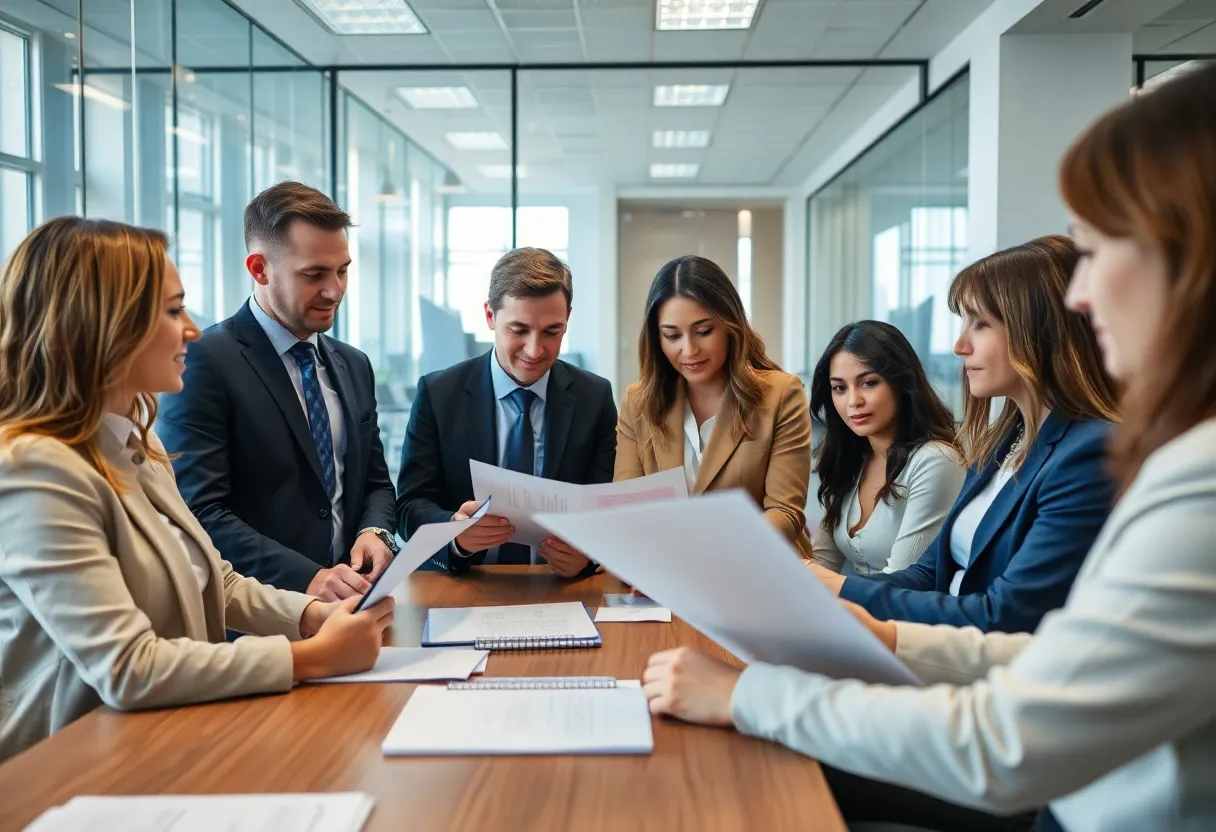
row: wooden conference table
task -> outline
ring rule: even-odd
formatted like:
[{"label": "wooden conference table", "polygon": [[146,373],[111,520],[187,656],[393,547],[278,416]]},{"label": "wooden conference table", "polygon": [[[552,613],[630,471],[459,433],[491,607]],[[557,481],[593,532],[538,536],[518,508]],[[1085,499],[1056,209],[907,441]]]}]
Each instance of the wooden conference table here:
[{"label": "wooden conference table", "polygon": [[[632,757],[531,757],[385,758],[379,745],[415,686],[404,684],[303,686],[287,694],[134,714],[99,709],[0,766],[0,829],[21,829],[44,810],[80,794],[216,793],[363,791],[376,799],[366,830],[679,829],[846,830],[817,763],[776,745],[726,731],[655,719],[653,755]],[[568,584],[540,567],[499,567],[456,578],[436,573],[417,573],[399,590],[392,644],[418,645],[427,607],[577,601],[598,608],[602,593],[623,591],[617,580],[604,575]],[[726,656],[720,648],[680,620],[670,623],[601,623],[602,649],[490,655],[486,676],[599,675],[638,678],[653,651],[689,644]]]}]

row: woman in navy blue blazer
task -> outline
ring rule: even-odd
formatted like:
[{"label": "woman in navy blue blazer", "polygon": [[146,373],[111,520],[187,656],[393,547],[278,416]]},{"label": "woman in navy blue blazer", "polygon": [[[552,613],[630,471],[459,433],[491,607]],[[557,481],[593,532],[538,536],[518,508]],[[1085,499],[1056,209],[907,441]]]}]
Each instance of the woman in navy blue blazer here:
[{"label": "woman in navy blue blazer", "polygon": [[[953,351],[963,358],[967,398],[961,436],[969,469],[964,485],[939,534],[915,565],[891,574],[843,577],[814,564],[810,566],[828,587],[882,619],[976,627],[984,631],[1033,632],[1046,612],[1063,606],[1079,568],[1110,511],[1114,488],[1104,469],[1104,453],[1110,423],[1115,417],[1116,387],[1105,371],[1095,336],[1083,316],[1066,310],[1064,296],[1079,255],[1071,239],[1052,235],[1000,252],[965,268],[952,283],[949,295],[950,310],[963,317],[963,330]],[[990,422],[990,402],[998,396],[1006,399],[1000,417]]]}]

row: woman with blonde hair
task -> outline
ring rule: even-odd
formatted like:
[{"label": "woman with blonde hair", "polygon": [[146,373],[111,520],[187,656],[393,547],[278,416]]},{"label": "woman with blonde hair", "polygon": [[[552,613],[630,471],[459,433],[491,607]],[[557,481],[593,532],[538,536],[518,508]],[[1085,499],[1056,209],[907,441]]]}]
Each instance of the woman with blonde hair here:
[{"label": "woman with blonde hair", "polygon": [[662,266],[650,287],[639,344],[641,380],[627,388],[618,421],[618,443],[614,476],[616,482],[682,466],[690,494],[743,487],[763,510],[772,524],[806,557],[810,557],[811,546],[804,513],[810,476],[810,416],[806,394],[799,379],[780,370],[766,355],[763,339],[749,324],[739,293],[720,267],[703,257],[683,256]]},{"label": "woman with blonde hair", "polygon": [[[1104,370],[1098,344],[1084,317],[1065,308],[1067,281],[1078,261],[1077,247],[1067,237],[1049,236],[991,255],[962,270],[949,287],[949,307],[964,320],[954,351],[963,359],[966,402],[960,437],[969,473],[938,534],[915,565],[897,572],[845,577],[812,564],[812,569],[843,598],[861,605],[878,618],[960,626],[973,625],[985,631],[1033,632],[1044,614],[1063,605],[1082,562],[1109,513],[1113,488],[1103,469],[1105,444],[1116,412],[1114,383]],[[1006,399],[995,421],[989,418],[993,398]]]},{"label": "woman with blonde hair", "polygon": [[[1033,635],[984,634],[974,628],[931,627],[858,616],[927,686],[922,688],[870,685],[756,663],[743,672],[695,653],[673,651],[654,656],[644,678],[652,710],[706,723],[737,726],[744,733],[775,740],[839,769],[966,805],[1008,814],[1049,803],[1039,828],[1075,832],[1162,832],[1216,829],[1213,762],[1216,757],[1216,367],[1211,334],[1216,302],[1216,76],[1216,65],[1184,75],[1107,113],[1073,144],[1062,162],[1060,181],[1082,257],[1068,293],[1069,307],[1090,317],[1108,370],[1122,383],[1122,420],[1109,449],[1110,467],[1118,482],[1119,497],[1063,609],[1048,616]],[[884,784],[872,783],[870,814],[917,824],[921,818],[874,798]]]},{"label": "woman with blonde hair", "polygon": [[[353,604],[324,604],[309,596],[271,588],[236,574],[220,557],[178,493],[166,453],[153,430],[157,393],[180,391],[187,347],[200,334],[184,308],[184,293],[163,233],[108,221],[63,217],[40,226],[17,247],[0,278],[0,529],[0,760],[16,754],[103,703],[122,710],[181,705],[242,695],[288,691],[299,680],[360,671],[373,666],[392,615],[391,599],[353,615]],[[226,628],[259,636],[225,642]]]}]

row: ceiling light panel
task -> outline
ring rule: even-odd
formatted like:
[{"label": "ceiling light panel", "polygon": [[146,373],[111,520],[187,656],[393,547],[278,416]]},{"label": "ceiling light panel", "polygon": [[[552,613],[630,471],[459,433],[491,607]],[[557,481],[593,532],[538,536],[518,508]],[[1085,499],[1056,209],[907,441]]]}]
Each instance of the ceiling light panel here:
[{"label": "ceiling light panel", "polygon": [[659,163],[650,165],[650,177],[658,179],[681,178],[695,178],[699,172],[699,164],[693,163]]},{"label": "ceiling light panel", "polygon": [[658,0],[656,7],[656,29],[661,30],[734,30],[751,28],[759,0]]},{"label": "ceiling light panel", "polygon": [[711,134],[709,130],[653,130],[652,143],[653,147],[661,149],[668,148],[705,148],[709,146]]},{"label": "ceiling light panel", "polygon": [[653,102],[655,107],[695,107],[720,106],[725,102],[729,89],[729,85],[657,85],[654,89],[654,97]]},{"label": "ceiling light panel", "polygon": [[475,109],[479,104],[468,87],[460,86],[458,87],[403,87],[397,88],[398,95],[411,107],[416,110],[433,109],[442,110],[449,109]]},{"label": "ceiling light panel", "polygon": [[448,143],[453,147],[459,150],[503,150],[508,149],[508,145],[502,136],[496,132],[449,132],[444,135]]},{"label": "ceiling light panel", "polygon": [[[478,170],[484,177],[492,179],[507,179],[511,177],[511,165],[507,164],[487,164],[478,166]],[[526,166],[520,165],[517,170],[519,179],[527,178],[528,172]]]},{"label": "ceiling light panel", "polygon": [[380,35],[425,34],[427,30],[404,0],[296,0],[332,32],[338,35]]}]

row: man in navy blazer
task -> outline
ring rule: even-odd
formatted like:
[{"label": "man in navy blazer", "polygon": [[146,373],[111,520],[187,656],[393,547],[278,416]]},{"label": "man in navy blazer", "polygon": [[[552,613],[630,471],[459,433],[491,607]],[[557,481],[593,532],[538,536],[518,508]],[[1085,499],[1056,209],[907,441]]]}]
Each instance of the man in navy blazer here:
[{"label": "man in navy blazer", "polygon": [[[390,561],[395,547],[395,497],[379,437],[373,372],[366,354],[327,336],[345,291],[350,256],[346,233],[352,219],[324,194],[299,183],[283,182],[259,194],[245,211],[246,265],[256,284],[253,295],[234,316],[208,329],[188,350],[183,392],[163,397],[155,429],[171,454],[180,492],[219,550],[238,572],[279,588],[305,592],[330,602],[362,593]],[[362,567],[371,567],[369,577],[358,574]]]},{"label": "man in navy blazer", "polygon": [[1104,421],[1072,420],[1052,413],[1044,421],[1020,468],[996,495],[975,530],[969,563],[956,594],[950,594],[951,584],[960,568],[951,555],[951,535],[960,513],[993,477],[1013,442],[1012,436],[982,468],[969,472],[959,495],[936,538],[915,565],[894,573],[844,578],[838,596],[862,606],[879,619],[976,627],[987,632],[1034,632],[1045,613],[1064,605],[1073,582],[1112,506],[1113,484],[1105,472],[1105,451],[1110,425]]},{"label": "man in navy blazer", "polygon": [[[545,478],[578,484],[611,482],[614,469],[617,413],[609,381],[557,359],[573,303],[570,270],[548,250],[522,247],[505,255],[493,268],[485,311],[488,325],[495,333],[494,348],[485,354],[423,377],[418,384],[405,437],[397,486],[397,514],[400,529],[407,540],[420,525],[469,516],[476,507],[469,464],[470,459]],[[590,574],[598,568],[585,555],[553,536],[534,549],[510,541],[514,531],[505,517],[487,516],[430,559],[430,567],[457,574],[479,564],[546,564],[563,578]]]}]

